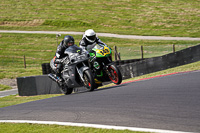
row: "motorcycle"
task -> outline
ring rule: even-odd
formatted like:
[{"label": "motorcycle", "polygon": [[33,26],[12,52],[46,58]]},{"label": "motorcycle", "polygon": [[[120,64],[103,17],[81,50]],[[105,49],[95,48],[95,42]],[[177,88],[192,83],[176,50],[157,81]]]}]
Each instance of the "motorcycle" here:
[{"label": "motorcycle", "polygon": [[[60,83],[57,82],[61,90],[61,92],[67,95],[67,94],[71,94],[73,92],[73,88],[78,87],[82,87],[82,86],[86,87],[89,91],[93,91],[95,88],[95,83],[92,72],[91,72],[90,68],[89,64],[90,65],[89,61],[90,57],[89,53],[85,50],[82,49],[75,45],[71,46],[64,51],[64,53],[66,56],[61,60],[63,69],[61,72],[61,77],[62,77],[64,81],[61,86]],[[57,81],[56,76],[55,74],[51,73],[48,76],[55,81]],[[50,63],[51,67],[55,67],[53,63],[53,58]]]},{"label": "motorcycle", "polygon": [[[90,56],[92,57],[90,61],[91,63],[91,69],[94,74],[95,79],[97,79],[97,81],[104,82],[108,81],[112,81],[113,83],[117,85],[121,84],[122,80],[122,76],[120,71],[116,65],[112,63],[112,51],[110,47],[102,45],[103,44],[96,44],[94,48],[93,49],[89,51]],[[97,87],[99,83],[100,82],[97,83]]]}]

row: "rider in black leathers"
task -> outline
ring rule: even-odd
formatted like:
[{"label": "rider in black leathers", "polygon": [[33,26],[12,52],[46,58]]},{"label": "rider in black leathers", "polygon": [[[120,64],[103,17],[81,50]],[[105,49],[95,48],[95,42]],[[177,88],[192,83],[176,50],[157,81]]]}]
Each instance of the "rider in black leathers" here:
[{"label": "rider in black leathers", "polygon": [[57,48],[54,58],[53,63],[54,61],[53,65],[54,63],[54,67],[51,66],[56,73],[57,78],[59,82],[62,82],[61,74],[62,68],[62,64],[61,62],[63,57],[65,57],[64,51],[70,46],[74,45],[74,38],[72,36],[68,35],[64,37],[64,38],[60,43]]},{"label": "rider in black leathers", "polygon": [[104,43],[97,37],[95,32],[93,31],[95,30],[89,29],[87,30],[86,30],[83,36],[81,42],[80,40],[79,44],[82,49],[87,49],[85,50],[89,51],[97,44],[102,44],[106,46],[108,46]]}]

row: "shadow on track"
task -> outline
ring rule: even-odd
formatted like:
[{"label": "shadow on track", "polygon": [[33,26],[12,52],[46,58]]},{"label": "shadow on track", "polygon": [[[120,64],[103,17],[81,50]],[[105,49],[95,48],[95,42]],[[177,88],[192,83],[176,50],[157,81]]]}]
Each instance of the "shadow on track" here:
[{"label": "shadow on track", "polygon": [[126,84],[123,84],[119,85],[115,85],[108,87],[96,89],[93,91],[91,91],[84,89],[80,91],[78,91],[74,93],[70,94],[71,95],[80,94],[90,92],[92,93],[93,92],[103,91],[111,89],[114,89],[120,87],[126,86]]}]

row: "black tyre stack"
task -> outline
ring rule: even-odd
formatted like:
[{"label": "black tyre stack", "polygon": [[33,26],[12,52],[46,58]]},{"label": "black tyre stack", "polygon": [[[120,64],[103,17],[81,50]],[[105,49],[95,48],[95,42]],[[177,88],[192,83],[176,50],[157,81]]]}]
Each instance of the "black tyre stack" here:
[{"label": "black tyre stack", "polygon": [[43,75],[51,73],[51,70],[50,63],[43,63],[42,66],[42,71]]}]

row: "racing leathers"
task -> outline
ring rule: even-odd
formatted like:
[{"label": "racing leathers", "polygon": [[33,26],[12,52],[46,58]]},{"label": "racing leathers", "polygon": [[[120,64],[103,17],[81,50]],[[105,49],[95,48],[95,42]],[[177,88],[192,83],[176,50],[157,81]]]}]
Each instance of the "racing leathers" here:
[{"label": "racing leathers", "polygon": [[51,68],[56,72],[56,75],[60,77],[60,74],[62,70],[62,62],[61,64],[62,58],[66,57],[65,56],[64,52],[68,47],[70,47],[64,44],[64,40],[62,41],[61,42],[58,46],[54,57],[50,64],[51,64]]}]

